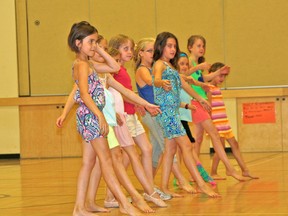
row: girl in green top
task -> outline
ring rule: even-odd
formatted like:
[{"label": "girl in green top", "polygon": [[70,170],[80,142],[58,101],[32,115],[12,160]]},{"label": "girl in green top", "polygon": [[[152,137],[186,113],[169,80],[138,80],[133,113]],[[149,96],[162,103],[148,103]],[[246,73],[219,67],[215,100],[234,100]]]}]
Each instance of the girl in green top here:
[{"label": "girl in green top", "polygon": [[[242,176],[238,174],[231,164],[221,144],[220,137],[210,117],[209,112],[211,111],[211,107],[207,108],[204,104],[192,99],[192,104],[198,108],[192,111],[192,118],[195,125],[195,150],[198,155],[200,154],[200,147],[203,140],[204,130],[210,135],[213,146],[218,155],[223,162],[226,168],[226,174],[233,177],[240,181],[246,180]],[[190,54],[189,58],[190,62],[190,67],[186,74],[186,75],[190,75],[196,80],[202,82],[206,82],[221,74],[228,74],[230,69],[227,65],[219,69],[214,73],[203,75],[201,71],[208,70],[212,66],[206,62],[204,57],[206,45],[206,41],[205,38],[199,35],[192,35],[188,40],[187,48]],[[191,86],[203,99],[207,100],[207,96],[205,92],[202,87],[191,85]]]}]

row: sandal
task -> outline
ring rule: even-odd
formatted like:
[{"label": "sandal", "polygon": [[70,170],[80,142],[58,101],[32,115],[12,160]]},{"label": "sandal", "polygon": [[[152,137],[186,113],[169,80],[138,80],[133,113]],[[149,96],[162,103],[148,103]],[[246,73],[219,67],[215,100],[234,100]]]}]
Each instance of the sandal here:
[{"label": "sandal", "polygon": [[167,204],[162,200],[158,198],[153,197],[153,195],[156,195],[154,194],[158,192],[154,191],[151,195],[149,195],[146,193],[143,194],[144,199],[147,201],[153,202],[154,204],[160,207],[167,207]]},{"label": "sandal", "polygon": [[163,200],[164,201],[172,199],[172,196],[169,194],[167,194],[160,190],[159,188],[155,187],[154,186],[154,191],[156,191],[160,197],[162,201]]},{"label": "sandal", "polygon": [[114,198],[110,201],[108,201],[104,200],[104,207],[107,208],[119,208],[119,204],[117,200]]}]

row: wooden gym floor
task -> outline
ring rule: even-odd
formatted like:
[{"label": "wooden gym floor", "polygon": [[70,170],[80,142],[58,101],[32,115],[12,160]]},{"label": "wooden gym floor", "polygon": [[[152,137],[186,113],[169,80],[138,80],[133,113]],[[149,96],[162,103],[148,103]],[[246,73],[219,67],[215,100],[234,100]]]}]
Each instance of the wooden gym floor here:
[{"label": "wooden gym floor", "polygon": [[[170,206],[162,209],[156,208],[156,213],[148,215],[169,215],[173,216],[188,215],[243,215],[247,216],[264,215],[288,215],[288,153],[245,153],[243,155],[248,166],[252,174],[259,176],[260,180],[252,180],[245,182],[239,182],[230,177],[225,180],[219,181],[215,190],[219,192],[223,197],[216,199],[209,198],[203,194],[192,195],[181,191],[177,188],[173,189],[183,194],[184,198],[174,198],[166,203]],[[67,216],[72,214],[75,196],[77,176],[81,162],[81,158],[67,158],[61,159],[57,159],[9,160],[0,160],[0,216]],[[103,206],[103,201],[105,193],[105,184],[102,179],[96,200],[98,204]],[[211,157],[207,154],[202,154],[201,159],[205,168],[210,169]],[[130,168],[128,172],[136,188],[141,192],[141,187],[132,173]],[[110,213],[98,213],[98,215],[111,216],[121,215],[117,209],[112,209]],[[219,168],[219,174],[224,175],[225,172],[223,164]],[[157,185],[160,181],[160,172],[155,179]],[[229,156],[233,164],[239,170],[234,159]],[[171,188],[173,188],[172,183],[172,176],[171,179]],[[185,171],[186,176],[188,177],[187,171]]]}]

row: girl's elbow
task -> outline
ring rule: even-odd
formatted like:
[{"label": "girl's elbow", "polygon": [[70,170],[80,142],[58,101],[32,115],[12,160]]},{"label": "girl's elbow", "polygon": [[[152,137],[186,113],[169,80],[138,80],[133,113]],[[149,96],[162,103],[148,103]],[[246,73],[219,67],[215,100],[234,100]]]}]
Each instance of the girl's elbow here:
[{"label": "girl's elbow", "polygon": [[85,101],[85,99],[86,99],[91,96],[86,92],[80,92],[80,96],[83,101]]},{"label": "girl's elbow", "polygon": [[117,64],[116,66],[115,64],[114,71],[116,71],[118,72],[120,70],[120,66]]}]

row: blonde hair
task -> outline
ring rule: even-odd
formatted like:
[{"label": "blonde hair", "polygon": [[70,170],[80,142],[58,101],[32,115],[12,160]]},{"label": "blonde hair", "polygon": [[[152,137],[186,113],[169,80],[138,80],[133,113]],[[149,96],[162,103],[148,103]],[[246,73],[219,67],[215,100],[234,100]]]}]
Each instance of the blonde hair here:
[{"label": "blonde hair", "polygon": [[107,52],[108,52],[109,55],[113,57],[118,56],[116,55],[120,55],[120,54],[119,50],[112,47],[109,47]]},{"label": "blonde hair", "polygon": [[115,36],[110,39],[109,42],[108,46],[118,50],[121,45],[129,41],[132,43],[132,48],[134,48],[135,44],[133,39],[128,37],[128,36],[121,34],[119,34]]},{"label": "blonde hair", "polygon": [[155,39],[153,38],[145,38],[141,39],[136,45],[136,48],[134,53],[134,57],[135,67],[137,69],[141,63],[141,59],[140,54],[139,56],[140,51],[144,51],[144,50],[148,43],[154,43],[155,41]]}]

